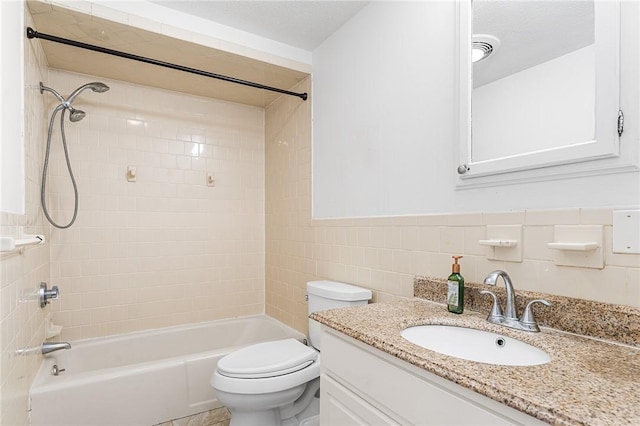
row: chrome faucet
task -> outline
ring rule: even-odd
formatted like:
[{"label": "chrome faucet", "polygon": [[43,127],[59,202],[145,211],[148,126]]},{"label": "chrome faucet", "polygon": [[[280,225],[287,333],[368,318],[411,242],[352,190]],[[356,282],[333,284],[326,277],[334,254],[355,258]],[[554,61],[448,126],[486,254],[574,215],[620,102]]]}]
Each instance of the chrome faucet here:
[{"label": "chrome faucet", "polygon": [[506,272],[499,270],[495,270],[488,275],[484,280],[484,284],[496,286],[498,277],[502,277],[505,284],[506,290],[506,297],[507,297],[505,309],[506,311],[505,319],[510,319],[517,320],[517,317],[515,303],[515,294],[513,286],[511,280],[509,276]]},{"label": "chrome faucet", "polygon": [[531,306],[536,303],[540,303],[546,306],[552,306],[551,303],[543,299],[536,299],[531,301],[527,304],[523,313],[522,317],[518,320],[516,309],[515,294],[512,282],[509,276],[506,272],[499,270],[495,270],[488,275],[484,280],[484,284],[496,286],[498,277],[502,277],[505,284],[506,292],[506,302],[505,309],[506,313],[502,313],[497,296],[493,292],[485,290],[479,292],[482,294],[488,294],[492,296],[493,300],[493,305],[490,313],[487,319],[489,322],[502,325],[519,330],[536,332],[540,331],[539,327],[534,318]]},{"label": "chrome faucet", "polygon": [[45,355],[52,352],[64,349],[67,350],[67,349],[71,349],[71,347],[70,343],[64,342],[44,342],[41,347],[41,352],[44,356]]}]

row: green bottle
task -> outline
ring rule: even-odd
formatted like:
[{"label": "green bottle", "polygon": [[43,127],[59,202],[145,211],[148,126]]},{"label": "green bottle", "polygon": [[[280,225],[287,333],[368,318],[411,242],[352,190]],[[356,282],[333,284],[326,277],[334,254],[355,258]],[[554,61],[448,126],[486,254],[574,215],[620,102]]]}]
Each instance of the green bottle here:
[{"label": "green bottle", "polygon": [[463,256],[451,256],[454,260],[452,267],[452,272],[447,281],[448,287],[447,299],[448,311],[457,314],[462,314],[464,309],[464,279],[460,273],[460,266],[458,263],[458,259],[463,258]]}]

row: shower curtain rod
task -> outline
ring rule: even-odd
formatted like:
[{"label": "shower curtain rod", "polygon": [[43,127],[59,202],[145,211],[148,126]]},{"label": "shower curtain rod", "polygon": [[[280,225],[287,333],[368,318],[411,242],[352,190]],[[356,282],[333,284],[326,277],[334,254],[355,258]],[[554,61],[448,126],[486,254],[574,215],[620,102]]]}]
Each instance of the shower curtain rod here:
[{"label": "shower curtain rod", "polygon": [[307,93],[298,93],[268,86],[248,81],[196,69],[140,56],[80,42],[38,32],[27,26],[26,33],[28,39],[38,38],[85,49],[146,63],[159,66],[212,78],[256,88],[298,97],[306,101],[308,97]]}]

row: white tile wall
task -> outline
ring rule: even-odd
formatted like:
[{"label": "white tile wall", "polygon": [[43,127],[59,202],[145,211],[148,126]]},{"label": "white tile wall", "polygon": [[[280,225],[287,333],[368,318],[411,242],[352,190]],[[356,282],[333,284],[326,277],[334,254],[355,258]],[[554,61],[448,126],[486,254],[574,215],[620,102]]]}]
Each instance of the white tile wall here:
[{"label": "white tile wall", "polygon": [[[303,331],[307,328],[305,293],[305,282],[310,279],[325,278],[355,283],[372,289],[376,300],[412,296],[414,274],[444,278],[450,274],[453,254],[465,255],[460,261],[462,273],[468,281],[479,282],[493,269],[505,269],[511,276],[517,289],[536,291],[592,300],[640,307],[640,256],[613,254],[611,249],[612,209],[571,209],[458,214],[356,219],[312,220],[310,212],[311,198],[309,182],[311,178],[310,129],[311,124],[309,106],[296,100],[282,98],[266,109],[267,258],[266,312]],[[553,241],[553,225],[605,225],[605,269],[599,270],[556,266],[546,244]],[[486,238],[486,226],[491,225],[510,225],[523,224],[523,262],[502,262],[486,260],[487,248],[479,245],[477,240]],[[298,89],[310,91],[308,80]]]},{"label": "white tile wall", "polygon": [[[0,254],[0,425],[28,425],[28,390],[42,360],[41,354],[33,352],[17,354],[18,350],[36,348],[44,341],[44,318],[51,308],[41,309],[35,296],[41,281],[50,282],[49,245],[24,248],[16,252]],[[25,171],[26,215],[0,213],[0,235],[18,237],[20,229],[25,233],[48,235],[48,229],[44,224],[39,205],[40,166],[42,162],[42,139],[45,135],[44,103],[39,92],[38,83],[47,80],[47,63],[38,41],[25,42]],[[25,21],[26,25],[33,25],[28,12]]]},{"label": "white tile wall", "polygon": [[[115,81],[102,80],[112,89],[102,94],[84,91],[73,104],[88,113],[84,120],[66,125],[69,150],[80,194],[78,219],[70,229],[52,231],[51,242],[52,278],[62,293],[61,301],[52,303],[54,322],[63,326],[63,338],[70,340],[264,312],[264,114],[262,109],[171,92]],[[65,224],[72,215],[73,197],[59,139],[55,140],[48,194],[54,218]],[[49,85],[65,95],[97,77],[52,70]],[[128,165],[137,167],[137,182],[127,182],[126,175]],[[206,172],[215,172],[216,186],[208,187],[206,181]]]}]

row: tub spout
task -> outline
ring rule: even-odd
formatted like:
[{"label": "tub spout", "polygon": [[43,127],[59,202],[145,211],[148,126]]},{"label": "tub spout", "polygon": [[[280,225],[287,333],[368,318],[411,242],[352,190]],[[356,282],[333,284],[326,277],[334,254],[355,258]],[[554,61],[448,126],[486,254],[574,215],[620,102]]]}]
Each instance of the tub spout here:
[{"label": "tub spout", "polygon": [[44,342],[41,347],[41,351],[43,355],[45,355],[52,352],[64,349],[71,349],[71,347],[70,343],[64,342]]}]

